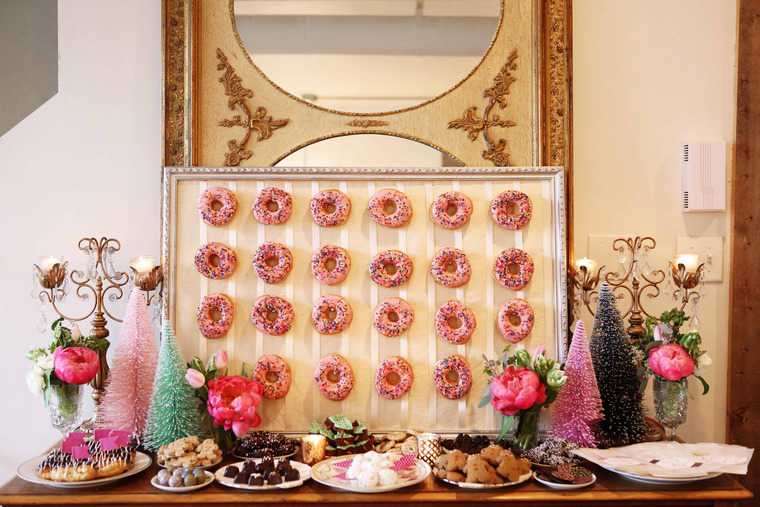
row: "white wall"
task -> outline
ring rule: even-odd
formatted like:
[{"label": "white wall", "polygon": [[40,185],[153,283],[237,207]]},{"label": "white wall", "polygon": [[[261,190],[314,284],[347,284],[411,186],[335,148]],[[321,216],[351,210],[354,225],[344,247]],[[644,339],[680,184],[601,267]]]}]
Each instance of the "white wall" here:
[{"label": "white wall", "polygon": [[[39,308],[31,296],[31,263],[41,255],[63,255],[82,268],[85,259],[75,251],[76,240],[85,235],[112,235],[124,241],[120,267],[137,254],[159,254],[159,216],[161,145],[161,2],[157,0],[91,0],[59,1],[60,92],[0,139],[0,186],[3,196],[4,248],[0,249],[0,315],[3,325],[2,365],[0,373],[3,389],[2,412],[0,426],[0,482],[13,473],[18,463],[45,449],[57,437],[50,425],[41,399],[33,398],[24,385],[24,375],[28,367],[24,352],[50,339],[35,331]],[[0,101],[13,100],[3,96]]]},{"label": "white wall", "polygon": [[[700,313],[702,334],[715,365],[705,373],[713,389],[703,398],[692,382],[689,418],[681,434],[692,441],[725,439],[728,310],[729,286],[728,281],[730,233],[729,213],[685,215],[679,209],[680,173],[677,144],[684,140],[735,142],[736,88],[736,2],[731,0],[573,0],[574,43],[574,171],[575,247],[576,257],[597,255],[587,250],[588,235],[653,235],[658,243],[651,265],[662,268],[675,253],[677,236],[725,236],[723,282],[707,284]],[[662,297],[659,310],[673,303]]]}]

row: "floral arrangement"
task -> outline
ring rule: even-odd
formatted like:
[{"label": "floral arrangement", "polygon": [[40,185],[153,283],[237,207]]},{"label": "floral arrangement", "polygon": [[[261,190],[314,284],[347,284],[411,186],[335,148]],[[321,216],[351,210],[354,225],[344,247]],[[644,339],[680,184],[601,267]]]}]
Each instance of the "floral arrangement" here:
[{"label": "floral arrangement", "polygon": [[489,378],[488,389],[480,403],[481,407],[491,404],[494,409],[502,415],[502,421],[499,439],[504,439],[517,420],[516,445],[523,449],[527,449],[533,446],[537,440],[538,421],[541,409],[550,405],[554,400],[567,379],[558,362],[545,356],[544,348],[537,349],[531,354],[523,347],[518,347],[513,354],[509,354],[509,346],[504,351],[501,361],[485,358],[484,371]]},{"label": "floral arrangement", "polygon": [[243,436],[252,428],[258,427],[262,422],[257,410],[263,398],[263,386],[258,382],[244,376],[227,375],[228,356],[226,351],[219,351],[205,364],[197,356],[189,363],[186,378],[188,384],[196,390],[196,394],[207,408],[206,421],[215,434],[217,442],[222,449],[230,450],[235,439]]},{"label": "floral arrangement", "polygon": [[646,361],[647,372],[668,381],[679,382],[693,375],[701,382],[704,395],[709,391],[709,385],[699,373],[699,368],[711,365],[711,358],[702,348],[702,340],[698,331],[694,330],[682,333],[681,328],[689,319],[682,310],[673,309],[662,313],[660,320],[648,318],[646,322],[646,332],[641,343]]},{"label": "floral arrangement", "polygon": [[27,373],[26,380],[29,390],[36,395],[45,395],[46,401],[49,389],[69,385],[80,385],[89,383],[97,374],[100,368],[99,353],[108,349],[109,343],[105,338],[83,337],[76,323],[70,328],[64,327],[62,318],[55,321],[52,325],[53,339],[50,345],[45,348],[35,348],[27,353],[26,357],[33,362],[33,368]]}]

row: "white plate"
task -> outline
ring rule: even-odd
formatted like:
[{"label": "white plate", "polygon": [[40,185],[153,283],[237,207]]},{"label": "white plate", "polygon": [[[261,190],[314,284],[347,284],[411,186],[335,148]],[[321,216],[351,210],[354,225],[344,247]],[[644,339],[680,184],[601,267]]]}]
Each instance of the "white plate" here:
[{"label": "white plate", "polygon": [[415,460],[417,469],[413,479],[386,486],[380,486],[372,488],[367,488],[359,486],[356,480],[344,479],[339,479],[334,476],[339,472],[347,470],[333,467],[334,462],[335,463],[352,459],[357,455],[348,455],[331,458],[316,464],[312,467],[312,477],[315,481],[327,486],[348,491],[360,493],[379,493],[397,490],[414,485],[424,481],[431,474],[431,467],[425,462],[419,459]]},{"label": "white plate", "polygon": [[207,471],[203,471],[206,477],[206,481],[204,483],[186,487],[175,487],[165,486],[158,483],[157,479],[157,475],[151,479],[151,485],[156,488],[165,491],[173,493],[183,493],[192,491],[200,489],[206,487],[214,481],[214,474]]},{"label": "white plate", "polygon": [[531,478],[533,472],[527,472],[521,476],[517,481],[497,484],[488,484],[464,482],[458,482],[443,478],[438,478],[442,481],[448,484],[454,485],[466,489],[496,489],[520,484],[525,482]]},{"label": "white plate", "polygon": [[[312,478],[311,469],[308,465],[298,462],[290,460],[290,463],[293,468],[299,471],[300,477],[299,481],[290,481],[275,485],[252,486],[247,484],[240,484],[234,483],[234,479],[223,476],[227,466],[222,467],[216,471],[215,476],[216,480],[221,484],[228,487],[253,491],[258,491],[278,489],[288,489],[300,486],[307,480]],[[241,468],[245,461],[230,464]],[[262,459],[252,459],[257,463]]]},{"label": "white plate", "polygon": [[723,474],[720,472],[712,472],[705,475],[694,477],[686,477],[668,478],[643,475],[607,468],[608,470],[631,480],[648,484],[660,485],[677,484],[683,484],[701,481],[717,477]]},{"label": "white plate", "polygon": [[137,474],[148,468],[151,464],[152,460],[149,456],[141,452],[137,452],[135,458],[135,463],[133,468],[121,474],[110,477],[78,482],[60,482],[43,479],[37,475],[37,466],[46,456],[41,456],[31,459],[21,464],[17,470],[17,476],[25,481],[36,484],[65,489],[82,488],[97,486],[112,483]]},{"label": "white plate", "polygon": [[[295,455],[297,451],[295,449],[294,451],[288,454],[283,455],[273,456],[273,459],[277,460],[278,459],[283,459],[291,457]],[[244,456],[233,452],[233,456],[237,458],[245,460],[250,459],[263,459],[261,458],[253,458]]]},{"label": "white plate", "polygon": [[[216,462],[208,465],[198,466],[192,467],[195,468],[200,468],[204,470],[208,470],[218,465],[223,461],[223,457],[222,457]],[[169,468],[167,467],[176,468],[183,468],[180,466],[170,466],[163,464],[157,462],[158,466],[162,468]]]},{"label": "white plate", "polygon": [[541,484],[550,488],[558,490],[570,490],[581,489],[590,486],[596,482],[596,475],[592,473],[592,480],[588,482],[580,484],[571,484],[554,482],[545,480],[539,477],[538,472],[534,472],[533,475],[534,479]]}]

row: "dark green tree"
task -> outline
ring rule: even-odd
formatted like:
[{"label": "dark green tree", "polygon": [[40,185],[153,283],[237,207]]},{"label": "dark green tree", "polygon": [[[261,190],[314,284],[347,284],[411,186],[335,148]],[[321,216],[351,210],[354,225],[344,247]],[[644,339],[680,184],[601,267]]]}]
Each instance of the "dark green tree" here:
[{"label": "dark green tree", "polygon": [[604,419],[598,425],[600,443],[609,446],[619,446],[633,444],[643,441],[646,433],[646,425],[644,419],[640,387],[634,350],[628,339],[613,293],[608,284],[605,282],[600,285],[598,301],[590,344],[591,355],[603,407]]}]

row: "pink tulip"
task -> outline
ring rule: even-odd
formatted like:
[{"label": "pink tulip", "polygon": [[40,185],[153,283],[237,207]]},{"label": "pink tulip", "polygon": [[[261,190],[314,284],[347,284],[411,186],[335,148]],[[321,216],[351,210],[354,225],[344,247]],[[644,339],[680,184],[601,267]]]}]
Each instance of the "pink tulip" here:
[{"label": "pink tulip", "polygon": [[227,367],[228,361],[228,355],[225,350],[217,351],[213,357],[213,362],[217,369],[223,369]]},{"label": "pink tulip", "polygon": [[98,353],[86,347],[72,347],[64,348],[58,347],[54,353],[54,368],[56,376],[65,383],[72,384],[85,384],[89,382],[97,375],[100,366]]},{"label": "pink tulip", "polygon": [[522,410],[527,410],[535,405],[544,403],[547,399],[546,386],[542,384],[537,374],[533,371],[523,367],[516,367],[510,364],[501,376],[492,378],[490,385],[491,399],[492,406],[504,415],[511,416]]},{"label": "pink tulip", "polygon": [[199,389],[205,385],[206,380],[204,376],[201,372],[197,370],[192,368],[188,368],[186,372],[185,378],[188,384],[195,389]]},{"label": "pink tulip", "polygon": [[670,343],[665,345],[657,346],[650,350],[648,360],[648,366],[655,374],[669,381],[678,381],[693,374],[695,366],[694,361],[682,345],[674,343]]},{"label": "pink tulip", "polygon": [[232,429],[236,436],[243,436],[251,428],[259,426],[262,422],[257,410],[262,400],[263,387],[258,381],[239,376],[224,376],[208,381],[209,393],[207,407],[209,413],[213,419],[213,424],[218,427],[222,427],[226,430]]}]

